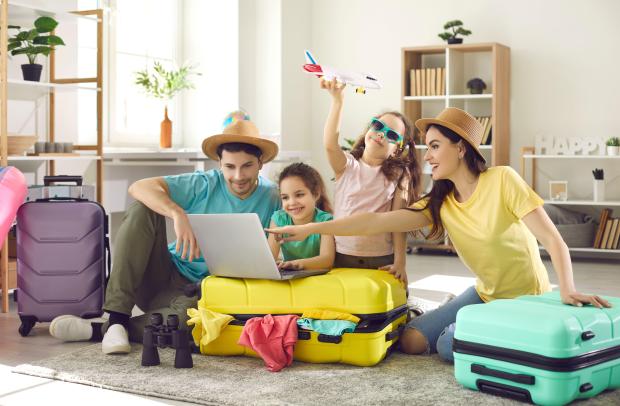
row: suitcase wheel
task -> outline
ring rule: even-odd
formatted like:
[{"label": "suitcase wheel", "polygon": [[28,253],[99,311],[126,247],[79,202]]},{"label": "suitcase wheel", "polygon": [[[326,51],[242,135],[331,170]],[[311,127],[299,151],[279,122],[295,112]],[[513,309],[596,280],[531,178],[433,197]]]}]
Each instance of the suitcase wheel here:
[{"label": "suitcase wheel", "polygon": [[25,317],[20,317],[20,318],[22,322],[18,330],[20,335],[25,338],[29,334],[36,322],[36,318],[29,316],[23,316]]}]

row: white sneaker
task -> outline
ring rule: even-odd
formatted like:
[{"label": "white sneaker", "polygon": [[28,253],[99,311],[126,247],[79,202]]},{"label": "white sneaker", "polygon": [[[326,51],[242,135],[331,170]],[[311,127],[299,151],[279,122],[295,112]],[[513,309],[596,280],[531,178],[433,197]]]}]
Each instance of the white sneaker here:
[{"label": "white sneaker", "polygon": [[49,329],[50,335],[64,341],[87,341],[91,339],[93,332],[91,323],[95,322],[100,323],[105,322],[105,319],[101,318],[85,319],[72,315],[64,315],[54,318],[50,324]]},{"label": "white sneaker", "polygon": [[120,324],[116,324],[109,326],[103,338],[102,343],[102,352],[105,354],[125,354],[129,353],[131,348],[129,343],[127,330]]}]

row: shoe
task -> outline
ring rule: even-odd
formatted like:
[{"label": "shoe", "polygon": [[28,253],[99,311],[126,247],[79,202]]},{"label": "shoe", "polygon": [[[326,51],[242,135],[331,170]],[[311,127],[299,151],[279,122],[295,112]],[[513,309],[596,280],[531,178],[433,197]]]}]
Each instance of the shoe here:
[{"label": "shoe", "polygon": [[424,299],[417,297],[410,296],[407,302],[407,304],[410,312],[414,314],[411,315],[419,316],[423,314],[436,309],[444,305],[456,297],[453,293],[447,293],[444,297],[441,302],[437,302]]},{"label": "shoe", "polygon": [[105,354],[125,354],[129,353],[131,348],[129,343],[127,330],[120,324],[114,324],[109,326],[103,338],[102,343],[102,352]]},{"label": "shoe", "polygon": [[106,320],[102,318],[85,319],[72,315],[62,315],[53,319],[49,327],[50,335],[58,339],[65,341],[87,341],[91,339],[93,332],[92,323],[102,323]]}]

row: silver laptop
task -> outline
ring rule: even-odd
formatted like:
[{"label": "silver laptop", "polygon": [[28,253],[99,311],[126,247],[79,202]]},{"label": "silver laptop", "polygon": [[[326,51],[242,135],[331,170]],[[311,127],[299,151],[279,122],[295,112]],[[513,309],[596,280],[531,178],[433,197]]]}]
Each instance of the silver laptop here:
[{"label": "silver laptop", "polygon": [[328,269],[314,270],[295,270],[279,269],[273,257],[262,225],[257,214],[253,213],[236,213],[234,214],[189,214],[188,217],[199,247],[206,261],[210,274],[228,277],[280,280],[291,279],[323,274],[329,271]]}]

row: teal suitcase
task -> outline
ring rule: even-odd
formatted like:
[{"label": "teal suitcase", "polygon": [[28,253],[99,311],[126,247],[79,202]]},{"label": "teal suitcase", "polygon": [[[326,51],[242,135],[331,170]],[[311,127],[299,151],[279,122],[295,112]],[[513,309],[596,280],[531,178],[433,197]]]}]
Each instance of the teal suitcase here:
[{"label": "teal suitcase", "polygon": [[576,307],[565,305],[561,302],[559,292],[551,292],[540,296],[525,296],[508,300],[496,300],[490,303],[466,306],[458,312],[453,346],[456,380],[465,387],[501,396],[544,405],[564,405],[576,399],[590,398],[607,389],[620,389],[620,298],[603,297],[612,303],[613,308],[599,309],[592,306]]}]

